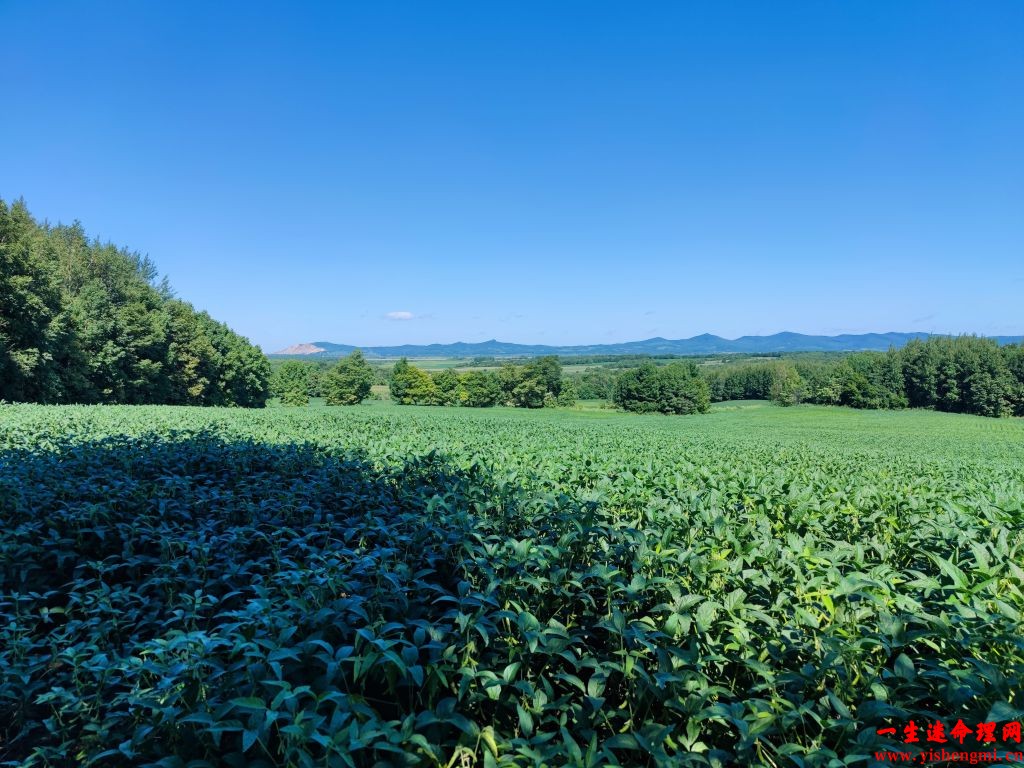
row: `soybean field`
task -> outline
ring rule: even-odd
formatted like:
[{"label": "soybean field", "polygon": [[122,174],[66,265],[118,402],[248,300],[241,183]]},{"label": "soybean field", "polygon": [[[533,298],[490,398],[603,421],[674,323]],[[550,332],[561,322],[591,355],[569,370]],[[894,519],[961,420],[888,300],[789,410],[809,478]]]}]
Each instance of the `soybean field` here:
[{"label": "soybean field", "polygon": [[605,411],[424,408],[375,403],[347,408],[227,408],[0,405],[0,765],[200,766],[870,765],[875,751],[893,740],[877,731],[909,722],[1006,721],[1024,718],[1024,422],[920,411],[871,411],[733,402],[698,417],[635,416]]}]

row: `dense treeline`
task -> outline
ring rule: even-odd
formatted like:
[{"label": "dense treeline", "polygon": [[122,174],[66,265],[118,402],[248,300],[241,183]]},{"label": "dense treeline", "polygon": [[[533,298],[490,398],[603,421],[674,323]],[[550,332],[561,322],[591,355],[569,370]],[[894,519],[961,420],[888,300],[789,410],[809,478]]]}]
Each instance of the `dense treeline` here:
[{"label": "dense treeline", "polygon": [[310,397],[322,397],[327,405],[352,405],[360,403],[370,395],[372,386],[376,380],[376,373],[367,362],[360,350],[355,350],[348,356],[333,364],[288,360],[275,367],[271,379],[271,394],[279,398],[282,405],[303,406],[308,404]]},{"label": "dense treeline", "polygon": [[570,376],[569,379],[573,382],[580,400],[613,400],[614,396],[617,377],[617,372],[607,367],[590,368]]},{"label": "dense treeline", "polygon": [[741,365],[727,365],[719,367],[707,367],[703,374],[709,383],[711,402],[748,399],[768,399],[770,388],[778,368],[777,363],[752,363]]},{"label": "dense treeline", "polygon": [[[602,354],[600,355],[571,355],[567,357],[572,365],[581,366],[599,365],[614,369],[621,369],[637,367],[641,363],[647,361],[670,361],[683,358],[683,356],[670,354],[661,355],[635,354],[618,355],[614,354]],[[524,365],[534,358],[528,357],[509,357],[477,356],[463,361],[455,365],[456,368],[465,368],[497,367],[504,364]]]},{"label": "dense treeline", "polygon": [[173,296],[165,281],[157,283],[157,270],[147,258],[112,245],[88,240],[81,225],[53,226],[36,222],[20,199],[9,206],[0,199],[0,399],[52,403],[99,403],[263,406],[268,395],[269,364],[260,350],[228,327]]},{"label": "dense treeline", "polygon": [[537,358],[523,365],[505,363],[496,370],[473,370],[462,372],[450,369],[428,372],[402,358],[389,370],[378,366],[370,367],[358,350],[335,365],[315,361],[287,360],[275,366],[270,390],[285,405],[307,405],[311,397],[322,397],[331,405],[331,386],[337,387],[339,372],[353,366],[360,371],[364,394],[356,400],[349,398],[348,402],[357,402],[369,395],[369,385],[387,383],[392,400],[399,404],[478,407],[508,406],[512,407],[535,408],[574,405],[577,397],[575,383],[564,377],[557,357],[552,356]]},{"label": "dense treeline", "polygon": [[658,366],[651,362],[645,362],[637,368],[627,370],[617,377],[614,394],[614,403],[627,411],[643,413],[687,414],[708,412],[710,402],[709,384],[700,374],[697,365],[690,361]]},{"label": "dense treeline", "polygon": [[[299,381],[303,382],[306,401],[310,398],[324,398],[326,393],[323,385],[326,375],[338,364],[339,360],[282,358],[269,358],[271,372],[270,383],[270,394],[286,400],[286,394],[295,395],[299,389],[294,382]],[[388,385],[392,364],[378,361],[371,362],[363,357],[362,351],[358,350],[372,372],[372,385]]]},{"label": "dense treeline", "polygon": [[478,407],[489,407],[497,405],[526,408],[535,408],[574,405],[577,394],[571,382],[563,378],[561,366],[556,356],[538,357],[524,365],[504,364],[495,371],[479,370],[458,373],[450,369],[429,373],[411,364],[404,357],[396,363],[390,381],[391,398],[400,404],[439,405]]},{"label": "dense treeline", "polygon": [[[916,407],[989,416],[1024,415],[1024,347],[1017,345],[1000,346],[993,340],[970,336],[917,339],[901,349],[884,352],[867,351],[843,355],[795,355],[769,361],[735,362],[698,366],[695,360],[676,360],[659,366],[652,358],[624,371],[603,366],[565,375],[556,356],[537,358],[520,365],[507,362],[495,370],[445,370],[428,372],[401,358],[387,376],[385,367],[361,363],[362,377],[372,383],[388,382],[392,399],[401,404],[485,407],[500,405],[530,408],[573,404],[578,400],[610,400],[622,409],[637,412],[704,413],[712,402],[741,399],[766,399],[786,406],[802,402],[872,409]],[[291,360],[277,366],[272,388],[285,404],[303,405],[312,397],[327,397],[324,384],[333,368],[322,362]]]},{"label": "dense treeline", "polygon": [[803,361],[721,367],[706,372],[712,401],[736,399],[771,399],[783,404],[803,402],[844,405],[857,408],[882,409],[910,407],[989,416],[1024,415],[1024,347],[1016,345],[999,346],[994,340],[970,336],[932,338],[912,341],[905,347],[884,352],[857,352],[833,361]]}]

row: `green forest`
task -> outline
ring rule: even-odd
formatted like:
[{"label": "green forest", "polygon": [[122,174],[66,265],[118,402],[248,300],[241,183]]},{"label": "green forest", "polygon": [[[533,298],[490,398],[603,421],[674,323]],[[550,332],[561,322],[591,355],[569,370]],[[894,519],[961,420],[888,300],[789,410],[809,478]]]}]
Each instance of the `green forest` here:
[{"label": "green forest", "polygon": [[1017,345],[999,346],[994,340],[972,336],[917,339],[900,349],[891,349],[887,352],[859,352],[828,360],[788,360],[718,367],[707,372],[712,402],[740,399],[770,399],[782,405],[790,405],[802,402],[870,409],[925,408],[942,411],[994,417],[1024,414],[1024,347]]},{"label": "green forest", "polygon": [[93,403],[263,406],[267,400],[270,367],[261,350],[223,324],[174,296],[166,281],[159,281],[156,266],[141,254],[88,238],[81,224],[51,226],[34,220],[23,200],[9,205],[0,199],[0,400],[52,403]]},{"label": "green forest", "polygon": [[[333,366],[315,362],[287,360],[275,368],[271,381],[271,391],[285,405],[307,405],[312,397],[323,397],[327,405],[357,402],[368,397],[372,383],[387,384],[391,400],[401,405],[488,407],[499,406],[530,408],[573,406],[576,401],[575,383],[563,376],[561,364],[556,356],[539,357],[522,365],[506,362],[496,370],[473,370],[460,372],[450,369],[427,371],[402,358],[389,369],[382,366],[372,368],[357,350]],[[357,378],[362,384],[356,387]]]}]

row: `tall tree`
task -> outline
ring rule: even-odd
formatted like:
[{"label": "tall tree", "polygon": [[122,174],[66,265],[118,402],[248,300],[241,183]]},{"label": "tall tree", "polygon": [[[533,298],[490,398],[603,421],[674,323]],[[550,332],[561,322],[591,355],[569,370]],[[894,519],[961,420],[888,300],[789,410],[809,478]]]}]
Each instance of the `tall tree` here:
[{"label": "tall tree", "polygon": [[451,406],[463,405],[467,396],[458,375],[452,369],[444,369],[433,374],[432,378],[436,388],[440,405]]},{"label": "tall tree", "polygon": [[557,398],[561,390],[562,382],[562,368],[557,356],[543,356],[532,360],[524,366],[523,377],[536,379],[541,382],[544,390]]},{"label": "tall tree", "polygon": [[614,403],[625,410],[640,413],[652,413],[658,411],[661,394],[660,374],[656,365],[652,362],[644,362],[639,367],[627,370],[620,374],[616,382],[616,387],[614,395]]},{"label": "tall tree", "polygon": [[52,360],[53,322],[58,312],[58,294],[43,266],[33,251],[39,249],[41,234],[21,200],[9,207],[0,199],[0,399],[48,401],[59,397],[59,386],[53,381]]},{"label": "tall tree", "polygon": [[168,402],[181,404],[214,405],[220,404],[220,393],[216,388],[217,370],[222,360],[205,332],[195,312],[185,302],[173,301],[166,306],[168,322],[167,329],[168,339],[166,363],[170,385],[169,389]]},{"label": "tall tree", "polygon": [[407,359],[401,358],[395,366],[390,381],[390,389],[392,400],[400,404],[433,405],[440,405],[440,396],[434,379],[425,371],[408,363]]},{"label": "tall tree", "polygon": [[773,373],[773,378],[770,390],[770,399],[778,405],[791,406],[800,402],[803,394],[804,383],[799,373],[793,365],[788,363],[779,363]]},{"label": "tall tree", "polygon": [[357,349],[341,360],[325,376],[322,384],[326,405],[355,405],[367,398],[370,394],[374,377],[372,369],[366,361],[361,351]]},{"label": "tall tree", "polygon": [[283,405],[296,406],[306,406],[309,401],[308,391],[310,366],[298,360],[288,360],[275,371],[272,381],[272,391],[280,400]]},{"label": "tall tree", "polygon": [[501,395],[501,390],[496,376],[488,371],[469,371],[461,375],[462,387],[466,394],[465,405],[472,407],[490,407],[497,404]]},{"label": "tall tree", "polygon": [[410,383],[410,365],[406,357],[401,357],[394,365],[389,380],[389,391],[391,399],[400,404],[407,404],[406,395],[407,390]]}]

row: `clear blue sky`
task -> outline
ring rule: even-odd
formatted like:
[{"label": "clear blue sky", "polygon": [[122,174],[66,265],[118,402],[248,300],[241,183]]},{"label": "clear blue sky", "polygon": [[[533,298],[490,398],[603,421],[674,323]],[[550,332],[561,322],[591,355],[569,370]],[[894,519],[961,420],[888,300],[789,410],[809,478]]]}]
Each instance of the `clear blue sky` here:
[{"label": "clear blue sky", "polygon": [[500,340],[545,343],[592,343],[664,336],[911,330],[1024,334],[1024,2],[1002,2],[569,2],[377,3],[41,2],[0,0],[0,68],[4,109],[0,124],[0,197],[24,197],[34,213],[53,222],[80,219],[90,233],[149,254],[181,295],[269,349],[318,339],[363,344]]}]

